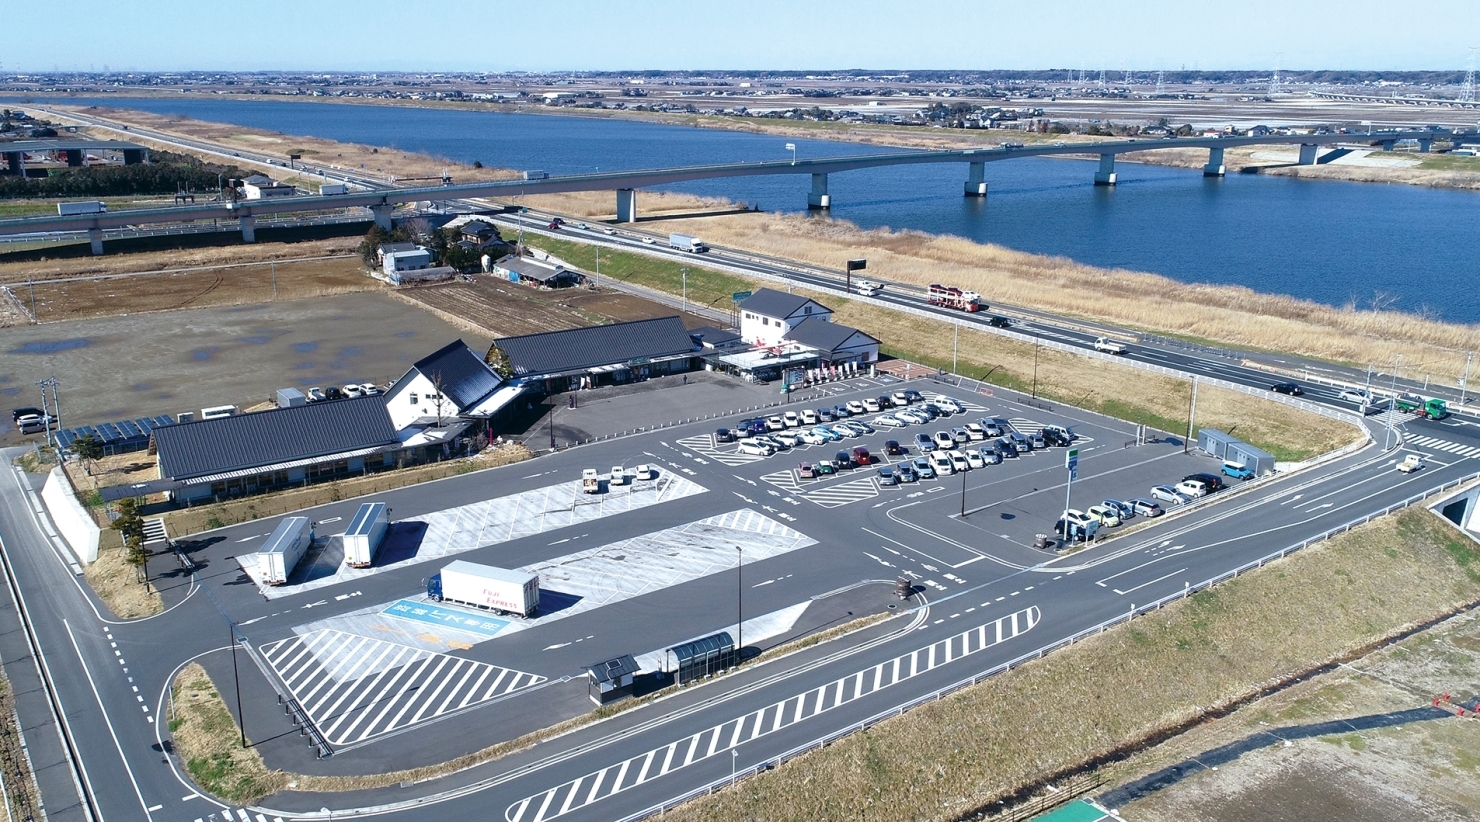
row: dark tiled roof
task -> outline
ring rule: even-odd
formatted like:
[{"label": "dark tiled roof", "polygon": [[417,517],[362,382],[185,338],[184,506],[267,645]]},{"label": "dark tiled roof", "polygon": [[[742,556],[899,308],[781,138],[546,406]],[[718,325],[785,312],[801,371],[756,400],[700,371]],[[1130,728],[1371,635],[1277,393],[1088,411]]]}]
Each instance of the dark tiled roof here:
[{"label": "dark tiled roof", "polygon": [[679,316],[666,317],[498,339],[493,343],[506,354],[517,376],[552,374],[607,365],[621,364],[643,358],[649,359],[694,352],[695,345]]},{"label": "dark tiled roof", "polygon": [[385,243],[378,247],[378,251],[383,255],[407,251],[414,251],[418,248],[414,243],[406,242]]},{"label": "dark tiled roof", "polygon": [[[805,296],[789,294],[767,288],[763,288],[754,292],[751,296],[740,303],[740,309],[767,317],[785,318],[798,311],[808,302],[816,302]],[[823,307],[824,311],[830,310]]]},{"label": "dark tiled roof", "polygon": [[856,334],[861,334],[868,339],[878,343],[878,340],[856,329],[840,324],[818,319],[808,319],[794,326],[786,335],[786,339],[810,347],[829,352],[836,350]]},{"label": "dark tiled roof", "polygon": [[739,334],[712,326],[703,326],[689,330],[689,335],[701,344],[717,347],[728,345],[741,340]]},{"label": "dark tiled roof", "polygon": [[380,396],[323,402],[156,428],[153,433],[158,452],[161,474],[165,478],[178,480],[398,443],[397,435]]},{"label": "dark tiled roof", "polygon": [[470,408],[497,389],[502,381],[501,377],[459,339],[415,363],[413,367],[439,387],[443,393],[461,409]]},{"label": "dark tiled roof", "polygon": [[462,226],[461,233],[472,236],[483,237],[495,232],[496,228],[488,222],[481,220],[471,220]]}]

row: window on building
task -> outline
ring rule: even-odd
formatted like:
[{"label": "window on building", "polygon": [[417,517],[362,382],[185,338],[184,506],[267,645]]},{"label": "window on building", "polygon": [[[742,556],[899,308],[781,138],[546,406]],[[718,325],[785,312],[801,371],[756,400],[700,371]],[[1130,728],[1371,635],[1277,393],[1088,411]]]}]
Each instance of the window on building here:
[{"label": "window on building", "polygon": [[418,394],[413,392],[409,394],[410,404],[414,406],[418,404]]}]

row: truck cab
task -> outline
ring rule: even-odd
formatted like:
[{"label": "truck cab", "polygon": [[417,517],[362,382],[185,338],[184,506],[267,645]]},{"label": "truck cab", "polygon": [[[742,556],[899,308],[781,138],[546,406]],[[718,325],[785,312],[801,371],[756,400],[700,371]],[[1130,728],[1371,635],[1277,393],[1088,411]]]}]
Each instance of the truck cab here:
[{"label": "truck cab", "polygon": [[1109,354],[1120,355],[1127,353],[1126,347],[1122,344],[1116,341],[1106,337],[1100,337],[1095,340],[1093,346],[1096,351]]},{"label": "truck cab", "polygon": [[1421,456],[1416,454],[1410,454],[1397,464],[1397,470],[1402,473],[1411,473],[1419,470],[1423,468],[1425,464]]}]

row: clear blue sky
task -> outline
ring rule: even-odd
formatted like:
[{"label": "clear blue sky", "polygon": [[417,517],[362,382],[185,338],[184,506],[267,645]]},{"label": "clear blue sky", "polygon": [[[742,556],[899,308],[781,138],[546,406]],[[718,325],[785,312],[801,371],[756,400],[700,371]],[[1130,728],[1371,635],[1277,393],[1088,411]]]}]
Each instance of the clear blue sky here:
[{"label": "clear blue sky", "polygon": [[87,3],[49,7],[21,4],[5,18],[21,25],[0,43],[3,71],[85,70],[290,69],[357,70],[522,70],[939,68],[1210,69],[1320,68],[1394,70],[1463,68],[1472,45],[1480,45],[1480,0],[1463,0],[1420,8],[1373,0],[1246,0],[1234,4],[1198,0],[1059,0],[1052,2],[981,0],[886,2],[879,0],[534,0],[425,3],[402,0],[238,0],[153,0],[143,3]]}]

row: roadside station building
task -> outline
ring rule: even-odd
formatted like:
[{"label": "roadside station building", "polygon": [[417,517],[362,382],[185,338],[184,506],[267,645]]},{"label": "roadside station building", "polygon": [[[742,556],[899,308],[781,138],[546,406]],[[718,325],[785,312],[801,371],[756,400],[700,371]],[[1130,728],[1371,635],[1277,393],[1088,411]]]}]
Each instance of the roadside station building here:
[{"label": "roadside station building", "polygon": [[671,316],[498,339],[494,341],[489,356],[490,362],[530,388],[555,393],[573,388],[626,383],[656,376],[692,370],[698,365],[700,350],[679,316]]},{"label": "roadside station building", "polygon": [[760,347],[774,347],[779,345],[791,329],[804,321],[815,319],[825,322],[830,321],[833,311],[809,298],[785,293],[767,288],[761,288],[739,304],[740,320],[740,336],[745,342]]},{"label": "roadside station building", "polygon": [[750,381],[786,379],[787,384],[801,384],[808,372],[848,365],[861,366],[877,362],[879,357],[879,341],[866,333],[834,321],[832,310],[810,298],[762,288],[738,305],[741,321],[740,338],[755,347],[749,351],[721,354],[709,358],[712,367],[740,376]]}]

